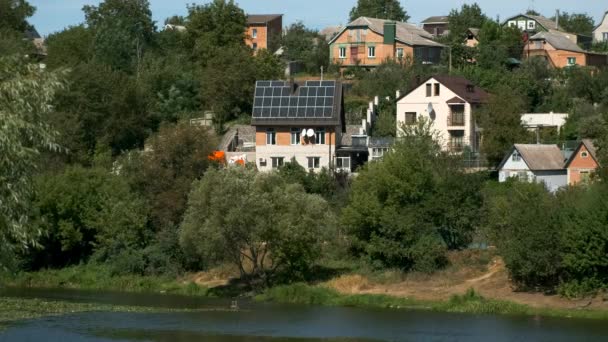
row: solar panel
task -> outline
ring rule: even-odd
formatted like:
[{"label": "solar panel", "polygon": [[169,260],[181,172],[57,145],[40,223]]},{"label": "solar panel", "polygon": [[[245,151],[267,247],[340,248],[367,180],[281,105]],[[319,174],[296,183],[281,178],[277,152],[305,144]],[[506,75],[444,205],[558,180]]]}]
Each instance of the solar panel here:
[{"label": "solar panel", "polygon": [[253,114],[254,118],[331,118],[334,114],[334,97],[336,85],[336,81],[306,81],[304,85],[296,88],[295,93],[286,81],[258,81],[255,88],[253,106]]}]

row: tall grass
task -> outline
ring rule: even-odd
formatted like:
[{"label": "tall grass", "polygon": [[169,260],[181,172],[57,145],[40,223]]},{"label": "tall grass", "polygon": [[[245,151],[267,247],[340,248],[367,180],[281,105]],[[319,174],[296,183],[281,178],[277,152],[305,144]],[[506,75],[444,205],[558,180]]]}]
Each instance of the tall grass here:
[{"label": "tall grass", "polygon": [[24,287],[53,288],[64,288],[94,290],[111,290],[129,292],[143,292],[180,294],[196,296],[208,296],[208,289],[191,282],[180,282],[173,277],[161,276],[119,275],[113,275],[109,267],[102,265],[86,264],[55,270],[43,270],[35,272],[22,272],[7,280],[7,286]]},{"label": "tall grass", "polygon": [[315,286],[300,283],[272,288],[257,296],[255,300],[310,305],[341,306],[349,306],[375,308],[414,309],[456,313],[515,315],[525,315],[555,317],[564,317],[598,319],[608,320],[608,310],[533,308],[525,305],[512,302],[485,298],[470,288],[465,294],[452,296],[449,301],[422,301],[406,298],[383,295],[362,294],[346,295],[325,287]]}]

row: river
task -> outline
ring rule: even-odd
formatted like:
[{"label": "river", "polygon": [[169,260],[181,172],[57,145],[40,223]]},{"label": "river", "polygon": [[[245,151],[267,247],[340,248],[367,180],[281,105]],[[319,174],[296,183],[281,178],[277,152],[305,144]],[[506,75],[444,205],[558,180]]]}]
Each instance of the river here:
[{"label": "river", "polygon": [[[23,321],[0,332],[0,341],[59,341],[63,342],[80,341],[162,341],[173,342],[206,341],[210,342],[289,341],[338,341],[343,342],[376,341],[593,341],[608,341],[608,324],[604,321],[558,318],[456,314],[421,311],[308,306],[262,303],[240,300],[238,311],[205,311],[169,313],[112,313],[102,312],[80,313]],[[212,309],[228,309],[231,303],[230,299],[209,299],[183,296],[66,290],[28,290],[6,289],[0,292],[1,296],[67,301],[167,308]]]}]

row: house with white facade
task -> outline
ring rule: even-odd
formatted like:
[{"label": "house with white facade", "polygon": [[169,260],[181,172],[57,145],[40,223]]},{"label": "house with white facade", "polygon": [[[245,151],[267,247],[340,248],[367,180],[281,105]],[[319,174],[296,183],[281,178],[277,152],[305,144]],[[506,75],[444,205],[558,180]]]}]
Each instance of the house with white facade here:
[{"label": "house with white facade", "polygon": [[602,42],[606,43],[607,41],[608,43],[608,10],[604,15],[600,24],[594,28],[593,33],[593,41],[597,43]]},{"label": "house with white facade", "polygon": [[565,159],[563,153],[557,145],[532,144],[515,144],[498,167],[499,173],[499,182],[505,182],[510,178],[516,178],[521,181],[530,182],[544,183],[549,191],[555,192],[560,188],[567,186],[568,182],[568,174],[564,166]]},{"label": "house with white facade", "polygon": [[402,125],[414,125],[422,118],[432,121],[434,129],[439,133],[442,146],[447,151],[460,152],[468,148],[475,152],[479,151],[481,140],[481,131],[476,124],[473,114],[475,110],[488,101],[488,93],[463,77],[457,76],[434,76],[427,79],[414,89],[397,100],[397,131],[398,135],[403,132]]},{"label": "house with white facade", "polygon": [[521,115],[522,125],[529,130],[535,130],[539,128],[555,128],[559,132],[566,122],[568,118],[568,113],[555,113],[551,112],[549,113],[525,113]]}]

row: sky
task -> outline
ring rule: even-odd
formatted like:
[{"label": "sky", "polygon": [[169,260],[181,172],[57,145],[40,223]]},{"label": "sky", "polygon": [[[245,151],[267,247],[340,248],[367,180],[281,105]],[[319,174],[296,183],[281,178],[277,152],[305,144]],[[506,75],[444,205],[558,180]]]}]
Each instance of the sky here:
[{"label": "sky", "polygon": [[[597,24],[608,9],[608,1],[600,0],[480,0],[473,1],[461,0],[400,0],[402,5],[411,17],[410,22],[418,23],[430,16],[449,14],[451,9],[458,8],[465,3],[471,4],[477,2],[485,13],[493,18],[500,16],[501,20],[532,8],[546,16],[552,16],[557,9],[567,12],[586,13],[592,16]],[[284,14],[284,27],[296,21],[301,21],[307,26],[314,29],[321,29],[327,26],[346,24],[350,10],[357,0],[236,0],[240,7],[250,14]],[[67,26],[81,24],[85,19],[81,8],[87,4],[99,4],[101,0],[27,0],[37,8],[36,14],[30,19],[30,23],[34,25],[43,36],[55,32],[60,31]],[[173,15],[186,15],[186,5],[193,3],[202,4],[210,2],[209,0],[149,0],[155,21],[161,26],[165,19]]]}]

